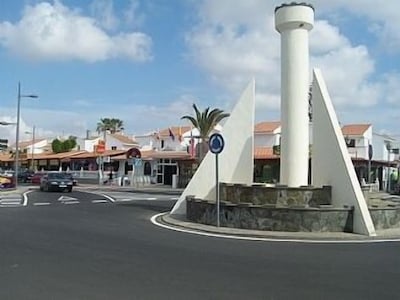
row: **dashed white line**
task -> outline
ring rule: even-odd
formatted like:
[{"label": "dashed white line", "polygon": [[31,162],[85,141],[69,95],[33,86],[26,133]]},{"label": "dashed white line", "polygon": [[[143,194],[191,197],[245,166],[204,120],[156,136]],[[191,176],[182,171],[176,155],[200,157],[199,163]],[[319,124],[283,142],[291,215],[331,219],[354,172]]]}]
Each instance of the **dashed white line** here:
[{"label": "dashed white line", "polygon": [[42,206],[51,205],[51,203],[47,202],[37,202],[32,205],[37,206]]},{"label": "dashed white line", "polygon": [[157,198],[153,197],[149,197],[151,198],[146,198],[146,200],[157,200]]},{"label": "dashed white line", "polygon": [[64,201],[66,202],[61,202],[66,205],[73,204],[78,204],[81,202],[77,201]]},{"label": "dashed white line", "polygon": [[136,199],[116,199],[117,202],[128,202],[133,201]]},{"label": "dashed white line", "polygon": [[92,203],[96,204],[99,203],[107,203],[110,201],[104,200],[92,200]]}]

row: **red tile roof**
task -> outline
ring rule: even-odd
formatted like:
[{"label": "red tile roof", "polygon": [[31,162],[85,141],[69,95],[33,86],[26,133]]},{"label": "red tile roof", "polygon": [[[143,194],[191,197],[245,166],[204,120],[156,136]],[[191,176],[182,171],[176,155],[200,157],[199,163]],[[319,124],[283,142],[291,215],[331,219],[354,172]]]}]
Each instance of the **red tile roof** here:
[{"label": "red tile roof", "polygon": [[371,126],[371,124],[348,124],[350,125],[345,125],[342,127],[342,131],[343,135],[351,135],[362,136]]},{"label": "red tile roof", "polygon": [[274,131],[278,129],[281,125],[281,122],[277,121],[273,121],[275,122],[261,122],[256,124],[254,129],[254,133],[256,134],[267,133],[274,133]]},{"label": "red tile roof", "polygon": [[138,143],[132,138],[128,136],[116,133],[112,134],[111,135],[111,136],[119,141],[124,144],[133,145],[137,145]]},{"label": "red tile roof", "polygon": [[[34,141],[30,140],[24,141],[20,141],[18,145],[19,149],[23,149],[30,146],[34,143],[34,144],[47,140],[45,139],[35,139]],[[15,143],[11,146],[14,148],[16,147]]]},{"label": "red tile roof", "polygon": [[254,150],[254,159],[279,159],[279,155],[277,155],[273,154],[273,148],[271,147],[256,147]]},{"label": "red tile roof", "polygon": [[159,132],[159,136],[162,137],[167,137],[170,135],[169,130],[170,129],[175,137],[177,137],[182,134],[191,130],[193,128],[189,126],[172,126],[172,127],[160,130]]}]

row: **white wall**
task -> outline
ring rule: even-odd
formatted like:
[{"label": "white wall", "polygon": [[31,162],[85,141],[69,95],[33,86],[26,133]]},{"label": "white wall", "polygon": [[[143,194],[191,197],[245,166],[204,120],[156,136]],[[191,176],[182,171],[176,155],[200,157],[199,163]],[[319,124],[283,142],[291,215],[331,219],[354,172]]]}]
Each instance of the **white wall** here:
[{"label": "white wall", "polygon": [[279,134],[269,133],[262,133],[258,134],[255,134],[254,137],[254,146],[257,147],[272,147],[275,145],[279,145]]},{"label": "white wall", "polygon": [[[39,154],[44,152],[44,148],[48,145],[48,141],[46,140],[41,140],[43,141],[36,142],[33,146],[34,154]],[[26,147],[28,155],[32,153],[32,145],[30,145]]]}]

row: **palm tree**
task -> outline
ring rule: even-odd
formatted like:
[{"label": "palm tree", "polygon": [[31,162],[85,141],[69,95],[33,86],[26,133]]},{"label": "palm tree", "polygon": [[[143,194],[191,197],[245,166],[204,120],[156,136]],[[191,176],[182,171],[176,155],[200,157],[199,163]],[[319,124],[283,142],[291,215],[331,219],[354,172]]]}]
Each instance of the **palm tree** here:
[{"label": "palm tree", "polygon": [[224,113],[224,111],[216,108],[210,111],[210,107],[208,107],[201,113],[196,105],[197,104],[193,104],[193,108],[195,112],[195,117],[188,115],[181,117],[181,119],[186,119],[190,121],[194,127],[199,130],[199,134],[198,138],[200,138],[199,146],[199,160],[201,161],[207,151],[206,147],[207,147],[210,134],[216,125],[225,118],[229,117],[230,113]]},{"label": "palm tree", "polygon": [[101,132],[110,131],[111,134],[119,132],[123,130],[123,121],[119,119],[113,118],[102,118],[101,117],[100,122],[97,123],[97,127],[96,131],[100,134]]}]

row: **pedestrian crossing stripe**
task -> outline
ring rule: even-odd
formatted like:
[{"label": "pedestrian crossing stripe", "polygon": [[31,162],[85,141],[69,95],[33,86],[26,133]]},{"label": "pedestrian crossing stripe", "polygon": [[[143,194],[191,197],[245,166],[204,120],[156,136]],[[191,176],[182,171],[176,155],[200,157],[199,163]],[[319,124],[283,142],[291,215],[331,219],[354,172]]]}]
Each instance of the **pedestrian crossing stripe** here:
[{"label": "pedestrian crossing stripe", "polygon": [[69,201],[78,201],[78,199],[76,198],[71,197],[67,196],[62,196],[58,198],[58,201],[64,201],[62,202]]},{"label": "pedestrian crossing stripe", "polygon": [[1,200],[0,198],[0,202],[9,201],[21,201],[21,198],[2,198]]},{"label": "pedestrian crossing stripe", "polygon": [[21,200],[22,199],[3,199],[5,200],[0,200],[0,204],[8,205],[11,204],[20,204]]}]

